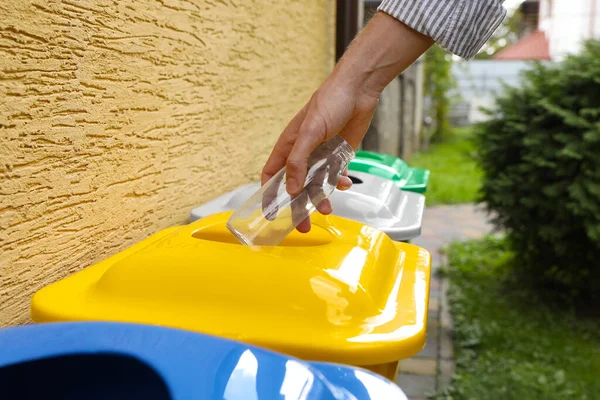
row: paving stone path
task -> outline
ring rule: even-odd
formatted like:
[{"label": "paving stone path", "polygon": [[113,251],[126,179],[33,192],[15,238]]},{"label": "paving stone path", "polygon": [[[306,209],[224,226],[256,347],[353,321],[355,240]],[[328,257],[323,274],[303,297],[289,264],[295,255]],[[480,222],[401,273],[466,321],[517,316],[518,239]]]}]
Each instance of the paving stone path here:
[{"label": "paving stone path", "polygon": [[452,340],[452,322],[447,301],[447,280],[437,276],[437,271],[445,263],[444,256],[440,251],[443,247],[454,241],[463,240],[478,239],[491,232],[492,228],[488,221],[487,215],[481,208],[471,204],[449,206],[442,206],[427,208],[424,213],[422,235],[411,242],[430,251],[432,255],[432,272],[430,296],[427,341],[425,348],[419,353],[413,357],[400,362],[397,382],[410,400],[422,400],[449,384],[454,368]]}]

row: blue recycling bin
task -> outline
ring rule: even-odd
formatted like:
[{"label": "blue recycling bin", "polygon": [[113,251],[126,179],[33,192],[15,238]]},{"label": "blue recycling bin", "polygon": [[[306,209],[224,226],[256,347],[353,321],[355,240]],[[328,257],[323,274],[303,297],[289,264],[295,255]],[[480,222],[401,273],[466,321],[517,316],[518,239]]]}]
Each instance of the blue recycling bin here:
[{"label": "blue recycling bin", "polygon": [[334,364],[303,361],[260,348],[229,340],[171,328],[136,324],[93,322],[68,322],[13,327],[0,330],[0,386],[6,398],[111,400],[128,399],[161,400],[206,399],[249,400],[275,399],[279,400],[406,399],[402,391],[393,383],[378,375],[362,369]]}]

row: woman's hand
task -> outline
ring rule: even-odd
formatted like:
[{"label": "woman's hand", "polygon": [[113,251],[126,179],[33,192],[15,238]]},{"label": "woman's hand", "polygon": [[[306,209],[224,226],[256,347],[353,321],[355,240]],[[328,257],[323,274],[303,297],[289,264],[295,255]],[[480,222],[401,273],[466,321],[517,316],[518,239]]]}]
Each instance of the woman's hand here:
[{"label": "woman's hand", "polygon": [[[373,117],[381,90],[424,52],[432,43],[431,39],[413,30],[392,17],[380,12],[373,18],[369,24],[353,42],[331,74],[313,95],[309,101],[295,116],[283,131],[262,171],[262,185],[286,165],[286,185],[288,193],[295,195],[302,191],[306,177],[308,159],[313,150],[322,143],[339,133],[355,150],[363,139]],[[332,212],[331,203],[327,200],[318,205],[319,213],[328,214]],[[349,188],[353,182],[345,175],[338,184],[338,189],[344,190]],[[301,232],[308,232],[310,228],[310,221],[308,217],[298,225],[297,229]]]},{"label": "woman's hand", "polygon": [[[302,191],[306,177],[308,157],[318,145],[330,139],[338,133],[342,136],[356,149],[367,130],[374,113],[378,101],[377,97],[357,93],[356,88],[350,86],[343,82],[336,82],[333,74],[313,95],[310,100],[291,121],[280,136],[263,170],[262,177],[263,184],[267,181],[284,166],[286,166],[286,184],[288,192],[293,195],[297,194]],[[328,214],[332,212],[331,204],[326,200],[319,204],[318,211],[324,214]],[[339,180],[338,189],[344,190],[349,188],[352,182],[346,175]],[[298,231],[307,232],[310,228],[310,221],[307,219],[298,226]]]}]

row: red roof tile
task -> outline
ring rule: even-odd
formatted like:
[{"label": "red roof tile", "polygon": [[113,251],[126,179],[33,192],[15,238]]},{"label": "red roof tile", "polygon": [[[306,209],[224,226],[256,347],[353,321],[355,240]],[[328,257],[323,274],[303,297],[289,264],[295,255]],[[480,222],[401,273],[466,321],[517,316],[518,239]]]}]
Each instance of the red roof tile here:
[{"label": "red roof tile", "polygon": [[516,43],[493,56],[493,60],[550,60],[549,47],[549,43],[543,31],[535,31],[529,35],[525,36]]}]

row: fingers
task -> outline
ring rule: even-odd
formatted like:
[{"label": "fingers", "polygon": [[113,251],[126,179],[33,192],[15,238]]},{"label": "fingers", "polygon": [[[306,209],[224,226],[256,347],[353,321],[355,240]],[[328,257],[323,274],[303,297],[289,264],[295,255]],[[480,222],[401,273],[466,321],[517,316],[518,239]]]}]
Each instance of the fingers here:
[{"label": "fingers", "polygon": [[263,185],[282,168],[286,165],[286,162],[296,140],[300,126],[306,117],[307,104],[294,117],[286,127],[280,136],[273,149],[262,171],[261,184]]},{"label": "fingers", "polygon": [[308,217],[305,219],[299,224],[298,225],[296,229],[300,232],[303,233],[307,233],[310,231],[311,227],[310,217]]},{"label": "fingers", "polygon": [[306,177],[308,164],[308,159],[310,155],[317,146],[326,140],[327,136],[327,126],[322,118],[308,115],[299,129],[297,139],[292,148],[286,163],[286,185],[287,191],[291,194],[298,194],[303,188]]},{"label": "fingers", "polygon": [[330,201],[331,200],[325,199],[317,206],[317,210],[322,214],[324,215],[328,215],[332,213],[333,212],[333,208]]},{"label": "fingers", "polygon": [[277,203],[278,191],[280,183],[283,178],[283,174],[276,174],[273,181],[268,186],[264,186],[260,189],[263,191],[262,196],[262,207],[263,213],[266,219],[272,222],[276,217],[279,211],[279,207]]},{"label": "fingers", "polygon": [[351,187],[353,182],[352,181],[349,177],[345,176],[342,176],[339,181],[337,187],[337,189],[342,191],[347,190]]},{"label": "fingers", "polygon": [[291,212],[292,224],[297,227],[303,223],[304,223],[304,233],[310,231],[310,224],[306,225],[304,221],[307,217],[307,209],[306,205],[311,203],[307,192],[303,191],[298,195],[291,195],[290,197],[291,199],[289,211]]},{"label": "fingers", "polygon": [[323,183],[326,178],[327,169],[320,163],[314,165],[314,160],[308,160],[309,164],[312,162],[309,166],[309,170],[307,175],[305,187],[304,189],[307,193],[312,204],[318,209],[320,204],[326,199],[326,195],[323,189]]}]

